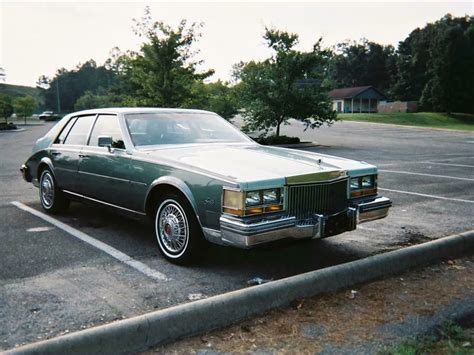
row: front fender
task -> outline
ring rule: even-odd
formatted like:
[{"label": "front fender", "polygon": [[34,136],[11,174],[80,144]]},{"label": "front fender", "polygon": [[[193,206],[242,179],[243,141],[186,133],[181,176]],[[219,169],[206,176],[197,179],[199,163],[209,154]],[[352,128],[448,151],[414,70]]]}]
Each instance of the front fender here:
[{"label": "front fender", "polygon": [[149,197],[154,188],[161,185],[168,185],[172,186],[176,188],[183,193],[190,203],[197,216],[198,216],[197,210],[197,204],[193,195],[191,191],[187,185],[181,180],[175,177],[169,176],[162,176],[151,183],[147,191],[144,208],[145,211],[148,204]]}]

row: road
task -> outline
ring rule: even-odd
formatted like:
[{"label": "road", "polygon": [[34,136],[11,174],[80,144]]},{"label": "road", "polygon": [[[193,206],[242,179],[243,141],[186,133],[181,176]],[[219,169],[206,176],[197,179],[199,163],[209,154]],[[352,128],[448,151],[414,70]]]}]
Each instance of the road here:
[{"label": "road", "polygon": [[[355,231],[319,241],[285,242],[249,251],[212,246],[199,265],[191,267],[181,267],[170,264],[160,255],[150,226],[120,217],[106,210],[73,203],[67,213],[47,221],[29,212],[28,207],[41,212],[36,188],[22,180],[18,169],[28,156],[33,142],[51,127],[52,123],[26,127],[25,131],[0,133],[0,319],[0,350],[124,318],[245,287],[250,279],[257,277],[268,280],[276,279],[360,258],[435,238],[474,229],[474,134],[351,122],[344,122],[304,133],[299,123],[283,127],[282,134],[301,136],[304,140],[315,141],[321,146],[306,148],[313,151],[375,163],[380,168],[379,181],[380,193],[392,198],[394,205],[388,218],[364,224]],[[27,206],[26,210],[14,206],[12,200]]]}]

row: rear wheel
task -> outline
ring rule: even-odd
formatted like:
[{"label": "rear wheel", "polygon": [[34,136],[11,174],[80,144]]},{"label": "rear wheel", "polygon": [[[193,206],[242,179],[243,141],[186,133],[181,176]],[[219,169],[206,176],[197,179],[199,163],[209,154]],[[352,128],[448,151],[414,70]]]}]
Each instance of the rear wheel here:
[{"label": "rear wheel", "polygon": [[157,208],[155,214],[155,234],[162,254],[170,261],[177,264],[188,264],[196,261],[198,256],[202,254],[205,249],[206,245],[200,226],[192,208],[186,199],[176,194],[168,194],[159,198],[157,202]]},{"label": "rear wheel", "polygon": [[49,168],[46,168],[41,172],[40,179],[39,189],[40,201],[43,209],[47,212],[52,214],[62,212],[68,208],[70,200],[65,197],[63,192],[59,190],[54,176]]}]

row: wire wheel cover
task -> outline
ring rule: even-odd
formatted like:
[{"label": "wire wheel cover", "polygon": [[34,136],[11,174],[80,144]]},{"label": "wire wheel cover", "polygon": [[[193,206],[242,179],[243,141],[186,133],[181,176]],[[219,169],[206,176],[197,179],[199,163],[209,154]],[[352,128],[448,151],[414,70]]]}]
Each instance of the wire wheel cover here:
[{"label": "wire wheel cover", "polygon": [[45,172],[42,176],[41,183],[41,200],[44,206],[48,207],[47,208],[51,207],[54,201],[54,182],[52,177],[50,173],[49,172]]},{"label": "wire wheel cover", "polygon": [[176,254],[181,252],[186,247],[188,238],[188,223],[184,212],[181,207],[176,203],[174,201],[170,202],[165,201],[161,206],[157,222],[158,234],[164,248],[166,248],[169,253]]}]

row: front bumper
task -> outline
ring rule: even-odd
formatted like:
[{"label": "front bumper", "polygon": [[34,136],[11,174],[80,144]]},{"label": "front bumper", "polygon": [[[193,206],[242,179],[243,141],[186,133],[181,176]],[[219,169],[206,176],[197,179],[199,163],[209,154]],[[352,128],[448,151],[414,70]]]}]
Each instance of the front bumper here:
[{"label": "front bumper", "polygon": [[[374,198],[355,201],[351,202],[351,207],[339,213],[332,215],[322,215],[314,214],[312,221],[305,221],[305,224],[299,224],[295,217],[289,216],[284,216],[271,220],[265,220],[254,223],[239,219],[226,216],[221,216],[220,221],[220,244],[225,244],[243,248],[250,248],[257,245],[287,238],[296,239],[306,239],[310,238],[317,239],[327,237],[356,229],[357,224],[386,217],[392,204],[388,198],[384,197],[374,197]],[[215,240],[215,233],[211,238]]]}]

